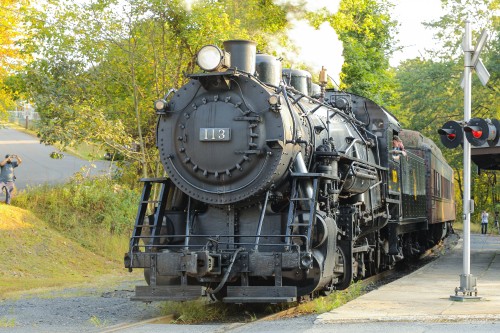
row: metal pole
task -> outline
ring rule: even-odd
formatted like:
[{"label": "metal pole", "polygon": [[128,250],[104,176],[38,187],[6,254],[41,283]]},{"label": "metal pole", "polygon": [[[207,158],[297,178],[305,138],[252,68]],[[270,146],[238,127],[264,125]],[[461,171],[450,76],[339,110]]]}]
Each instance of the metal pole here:
[{"label": "metal pole", "polygon": [[[451,300],[457,300],[461,301],[468,300],[477,300],[482,297],[477,297],[476,277],[470,275],[470,224],[471,202],[470,198],[471,164],[471,146],[467,139],[463,139],[464,152],[463,159],[464,169],[463,171],[464,175],[463,210],[463,216],[464,232],[463,236],[464,240],[463,249],[463,274],[460,275],[460,287],[455,288],[455,295],[450,296]],[[464,120],[467,124],[471,117],[471,78],[472,68],[471,59],[474,52],[471,43],[470,21],[465,21],[465,33],[463,42],[464,58]],[[462,295],[458,295],[459,291]]]},{"label": "metal pole", "polygon": [[[470,201],[471,155],[471,150],[470,143],[465,138],[464,143],[464,153],[463,157],[464,173],[463,214],[464,231],[463,260],[463,275],[470,275]],[[472,73],[471,68],[471,58],[473,50],[471,43],[471,39],[470,22],[466,20],[465,25],[464,48],[464,121],[467,122],[471,119],[471,77]]]}]

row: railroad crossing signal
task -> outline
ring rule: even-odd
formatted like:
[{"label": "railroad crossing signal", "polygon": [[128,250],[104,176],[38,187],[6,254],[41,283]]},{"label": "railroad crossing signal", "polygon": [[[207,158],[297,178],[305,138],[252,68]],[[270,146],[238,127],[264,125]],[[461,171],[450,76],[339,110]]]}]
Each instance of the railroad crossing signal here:
[{"label": "railroad crossing signal", "polygon": [[500,140],[500,122],[496,119],[471,118],[468,122],[461,122],[452,120],[445,123],[438,131],[442,144],[447,148],[453,149],[464,143],[463,142],[464,134],[468,142],[475,147],[480,147],[487,143],[489,147],[493,147],[497,145]]},{"label": "railroad crossing signal", "polygon": [[[460,287],[455,289],[455,295],[450,296],[450,299],[463,301],[469,299],[480,299],[477,295],[477,283],[476,278],[470,272],[470,218],[472,202],[470,198],[471,187],[470,183],[471,175],[471,146],[468,140],[464,140],[463,150],[464,154],[463,159],[464,163],[463,176],[463,198],[462,202],[463,208],[463,240],[463,274],[460,275]],[[462,46],[464,53],[464,72],[462,86],[464,90],[464,120],[468,128],[465,133],[470,135],[471,137],[478,136],[477,140],[484,140],[482,132],[480,136],[477,126],[482,131],[484,129],[476,123],[468,123],[471,119],[471,75],[472,69],[476,69],[476,72],[482,84],[485,86],[489,79],[489,74],[479,58],[481,51],[485,44],[488,34],[483,30],[475,48],[472,48],[471,41],[470,21],[465,21],[465,31]],[[457,296],[458,291],[463,292],[463,297]],[[488,132],[488,138],[491,136]],[[472,296],[474,292],[476,296]]]},{"label": "railroad crossing signal", "polygon": [[500,125],[499,121],[495,119],[491,120],[489,119],[475,118],[471,118],[467,124],[464,128],[465,135],[467,139],[471,144],[471,145],[476,147],[481,146],[486,143],[491,147],[496,145],[499,141]]},{"label": "railroad crossing signal", "polygon": [[464,136],[462,126],[459,122],[451,120],[445,123],[438,131],[440,135],[441,141],[443,145],[447,148],[453,149],[457,147],[463,143],[463,138]]}]

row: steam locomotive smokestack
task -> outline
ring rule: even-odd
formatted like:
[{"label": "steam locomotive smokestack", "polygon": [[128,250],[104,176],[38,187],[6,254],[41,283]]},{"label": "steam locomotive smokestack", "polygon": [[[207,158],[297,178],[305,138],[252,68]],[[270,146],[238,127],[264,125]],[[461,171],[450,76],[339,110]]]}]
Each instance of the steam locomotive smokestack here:
[{"label": "steam locomotive smokestack", "polygon": [[256,73],[255,72],[256,56],[256,43],[252,41],[244,40],[229,40],[223,42],[224,49],[231,54],[231,67],[235,67],[242,71],[252,74]]}]

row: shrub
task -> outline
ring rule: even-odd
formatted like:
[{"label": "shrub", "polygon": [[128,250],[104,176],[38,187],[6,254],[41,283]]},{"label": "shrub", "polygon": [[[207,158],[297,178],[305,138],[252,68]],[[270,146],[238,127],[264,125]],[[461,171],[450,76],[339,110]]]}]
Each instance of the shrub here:
[{"label": "shrub", "polygon": [[54,186],[45,185],[30,189],[17,196],[15,201],[17,206],[33,211],[55,226],[59,229],[72,229],[78,224],[106,230],[112,233],[122,234],[128,231],[137,211],[139,195],[137,191],[128,189],[106,178],[93,178],[84,180],[73,180],[67,184]]},{"label": "shrub", "polygon": [[66,184],[53,186],[45,185],[29,189],[19,194],[13,202],[17,206],[31,211],[54,228],[78,242],[85,247],[109,257],[116,259],[116,255],[122,257],[128,243],[128,236],[133,228],[140,195],[138,191],[127,188],[108,178],[84,178],[79,175]]}]

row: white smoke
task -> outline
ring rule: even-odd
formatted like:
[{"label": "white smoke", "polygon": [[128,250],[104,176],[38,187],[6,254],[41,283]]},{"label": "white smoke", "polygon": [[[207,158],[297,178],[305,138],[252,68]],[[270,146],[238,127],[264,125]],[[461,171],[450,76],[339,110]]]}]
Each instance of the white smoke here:
[{"label": "white smoke", "polygon": [[[328,75],[334,79],[336,84],[340,84],[339,77],[344,59],[342,55],[343,49],[342,43],[338,38],[337,34],[328,22],[324,22],[317,30],[309,24],[307,20],[300,19],[290,14],[287,18],[292,28],[288,32],[288,37],[296,49],[295,51],[291,51],[281,48],[278,52],[287,60],[293,64],[303,63],[309,67],[314,71],[313,77],[317,76],[323,65],[328,71]],[[340,0],[307,0],[305,3],[305,9],[310,12],[327,9],[330,14],[335,13],[338,9]],[[281,5],[286,4],[299,5],[305,2],[302,0],[273,0],[276,4]]]}]

